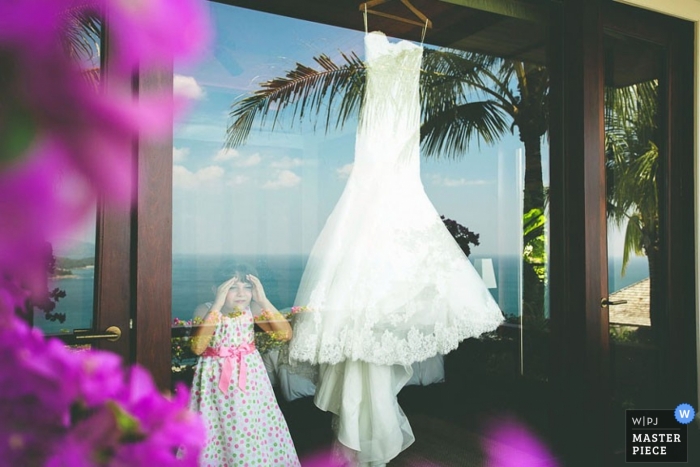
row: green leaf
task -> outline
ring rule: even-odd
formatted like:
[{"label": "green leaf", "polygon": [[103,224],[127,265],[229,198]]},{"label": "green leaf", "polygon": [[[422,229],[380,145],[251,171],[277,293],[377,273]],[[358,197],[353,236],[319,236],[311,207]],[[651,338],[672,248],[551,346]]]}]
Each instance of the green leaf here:
[{"label": "green leaf", "polygon": [[523,235],[526,236],[532,232],[543,227],[546,223],[546,218],[542,210],[538,208],[534,208],[523,215]]},{"label": "green leaf", "polygon": [[6,119],[0,127],[0,166],[5,166],[11,164],[24,156],[30,148],[36,137],[38,128],[32,116],[28,111],[15,107],[9,107],[5,115]]},{"label": "green leaf", "polygon": [[107,406],[115,417],[117,428],[121,434],[120,439],[124,443],[137,442],[145,439],[145,434],[142,432],[139,420],[134,416],[129,413],[117,403],[113,401],[107,402]]}]

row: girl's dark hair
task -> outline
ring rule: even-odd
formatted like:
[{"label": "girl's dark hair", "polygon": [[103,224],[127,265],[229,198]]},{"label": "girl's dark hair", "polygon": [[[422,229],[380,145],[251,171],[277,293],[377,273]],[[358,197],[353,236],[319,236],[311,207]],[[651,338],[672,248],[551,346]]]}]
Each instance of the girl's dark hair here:
[{"label": "girl's dark hair", "polygon": [[223,282],[235,276],[242,281],[248,282],[246,276],[250,274],[259,277],[256,268],[248,263],[237,262],[235,263],[230,263],[222,267],[218,275],[219,279],[218,283]]}]

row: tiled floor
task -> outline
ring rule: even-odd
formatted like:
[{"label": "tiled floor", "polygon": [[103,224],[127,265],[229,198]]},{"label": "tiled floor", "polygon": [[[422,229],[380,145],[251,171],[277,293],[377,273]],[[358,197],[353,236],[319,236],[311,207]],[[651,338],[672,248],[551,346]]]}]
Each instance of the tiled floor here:
[{"label": "tiled floor", "polygon": [[[490,467],[485,449],[517,459],[517,464],[507,464],[522,467],[568,467],[563,463],[552,463],[552,458],[533,456],[531,452],[520,452],[514,443],[491,438],[485,429],[488,424],[514,417],[522,423],[546,445],[548,421],[546,410],[547,400],[537,400],[542,388],[515,388],[500,384],[489,387],[483,386],[483,391],[465,391],[463,386],[443,383],[424,387],[413,386],[405,388],[400,394],[399,401],[409,420],[416,438],[416,442],[390,463],[389,467]],[[330,427],[330,416],[314,407],[311,397],[288,403],[281,403],[301,459],[311,454],[330,447],[333,439]],[[700,465],[700,430],[695,426],[689,426],[688,465]],[[611,460],[610,467],[629,466],[624,460],[624,452]]]},{"label": "tiled floor", "polygon": [[[483,448],[501,451],[513,448],[500,441],[488,438],[485,433],[486,424],[496,421],[501,417],[514,413],[515,409],[507,402],[498,405],[486,398],[478,402],[475,397],[466,397],[458,392],[457,388],[443,383],[424,387],[415,386],[404,388],[398,399],[410,422],[416,438],[416,442],[389,464],[398,467],[449,467],[454,466],[479,467],[488,465]],[[328,449],[334,439],[330,430],[330,416],[314,407],[310,397],[289,403],[281,403],[299,454],[302,459],[319,450]],[[528,458],[528,467],[535,467],[546,464],[524,454],[519,457]]]}]

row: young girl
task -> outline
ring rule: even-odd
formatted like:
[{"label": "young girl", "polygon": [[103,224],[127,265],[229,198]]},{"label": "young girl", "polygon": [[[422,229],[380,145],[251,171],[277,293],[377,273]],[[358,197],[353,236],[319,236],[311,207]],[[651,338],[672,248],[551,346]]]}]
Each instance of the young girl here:
[{"label": "young girl", "polygon": [[287,425],[278,405],[262,359],[254,344],[254,318],[251,306],[256,310],[257,322],[264,331],[272,333],[279,339],[290,340],[292,332],[290,325],[266,297],[261,281],[247,269],[239,267],[232,277],[219,286],[213,303],[199,306],[195,315],[204,321],[192,336],[192,350],[200,357],[196,366],[189,407],[203,416],[207,429],[207,444],[200,459],[201,467],[266,466],[296,466],[300,465]]}]

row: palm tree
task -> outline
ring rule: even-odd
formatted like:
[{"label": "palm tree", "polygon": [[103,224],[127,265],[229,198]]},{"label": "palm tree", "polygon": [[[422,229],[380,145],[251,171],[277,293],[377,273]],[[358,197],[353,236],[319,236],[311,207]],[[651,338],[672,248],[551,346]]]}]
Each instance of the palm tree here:
[{"label": "palm tree", "polygon": [[663,312],[658,276],[661,258],[659,222],[658,188],[657,181],[659,150],[654,142],[657,138],[657,96],[658,82],[654,80],[621,88],[605,88],[605,130],[607,185],[607,217],[618,226],[625,228],[623,252],[622,275],[626,270],[631,253],[647,256],[650,282],[650,316],[653,329],[659,325],[659,313]]},{"label": "palm tree", "polygon": [[83,70],[82,76],[90,83],[97,88],[99,84],[100,72],[99,62],[101,58],[102,42],[102,21],[94,12],[83,6],[77,6],[64,11],[65,21],[65,29],[62,35],[62,46],[66,54],[77,63],[81,65]]},{"label": "palm tree", "polygon": [[[541,141],[548,128],[548,107],[549,77],[545,67],[514,60],[507,60],[464,51],[426,49],[421,76],[422,118],[421,132],[423,153],[427,158],[444,156],[458,158],[466,153],[473,138],[493,145],[508,131],[518,130],[518,134],[525,147],[526,161],[524,214],[535,208],[545,209],[541,159]],[[313,58],[320,70],[299,63],[283,77],[278,77],[262,83],[257,91],[234,102],[231,108],[226,143],[229,148],[244,144],[256,119],[260,119],[261,127],[269,123],[268,116],[272,114],[271,130],[275,128],[281,115],[286,111],[291,113],[291,120],[307,118],[323,119],[326,130],[343,125],[350,117],[358,114],[362,99],[366,67],[355,53],[341,55],[343,61],[340,65],[324,54]]]},{"label": "palm tree", "polygon": [[[546,67],[520,61],[487,56],[477,53],[446,49],[437,50],[425,49],[420,80],[422,108],[421,141],[424,156],[458,158],[467,153],[472,142],[494,144],[508,131],[514,132],[516,128],[525,148],[525,177],[523,215],[545,212],[545,202],[541,158],[541,143],[548,127],[549,74]],[[337,64],[325,54],[314,58],[320,70],[299,63],[284,76],[264,82],[257,91],[234,102],[231,109],[226,141],[227,147],[235,147],[244,143],[256,119],[274,129],[283,112],[291,112],[291,121],[308,118],[323,122],[326,130],[343,125],[350,117],[358,114],[364,90],[366,67],[358,56],[353,54],[341,54],[343,63]],[[544,284],[531,263],[524,260],[526,284],[524,301],[529,304],[526,308],[537,315],[544,316]],[[541,225],[528,235],[542,234],[545,227]]]}]

